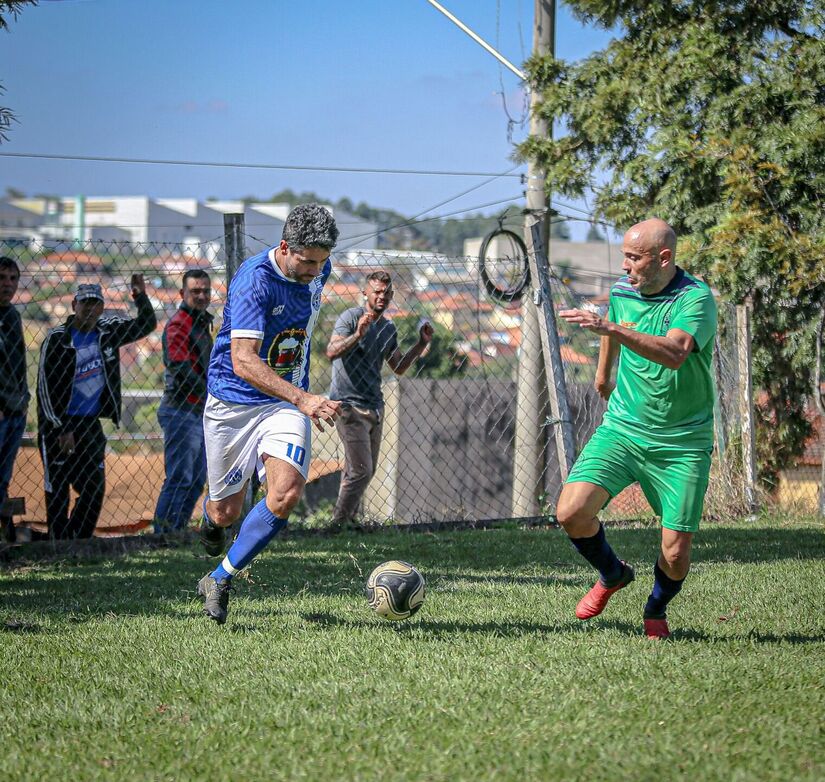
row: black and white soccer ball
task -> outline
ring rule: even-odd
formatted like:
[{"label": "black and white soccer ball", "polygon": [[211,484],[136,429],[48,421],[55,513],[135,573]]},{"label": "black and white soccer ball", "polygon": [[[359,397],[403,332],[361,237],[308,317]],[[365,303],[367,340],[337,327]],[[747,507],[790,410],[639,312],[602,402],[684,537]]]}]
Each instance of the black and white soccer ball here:
[{"label": "black and white soccer ball", "polygon": [[370,606],[383,618],[392,621],[403,620],[415,614],[424,602],[425,594],[425,580],[417,569],[407,562],[392,560],[378,565],[369,576],[366,585],[366,593]]}]

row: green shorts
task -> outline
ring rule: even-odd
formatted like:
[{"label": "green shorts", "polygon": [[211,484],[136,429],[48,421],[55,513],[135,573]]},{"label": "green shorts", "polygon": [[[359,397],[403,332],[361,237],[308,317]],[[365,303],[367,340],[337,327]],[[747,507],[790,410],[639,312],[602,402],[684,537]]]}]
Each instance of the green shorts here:
[{"label": "green shorts", "polygon": [[602,425],[595,432],[577,459],[566,482],[588,482],[604,488],[612,499],[631,483],[638,481],[645,496],[664,527],[675,531],[694,532],[698,529],[708,482],[711,459],[712,447],[692,448],[655,444],[627,435],[616,429]]}]

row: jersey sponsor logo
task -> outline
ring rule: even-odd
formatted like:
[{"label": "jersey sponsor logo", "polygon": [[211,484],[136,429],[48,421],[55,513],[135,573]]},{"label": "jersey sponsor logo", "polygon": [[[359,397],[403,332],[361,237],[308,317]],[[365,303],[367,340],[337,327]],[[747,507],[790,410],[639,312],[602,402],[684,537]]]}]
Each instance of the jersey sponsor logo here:
[{"label": "jersey sponsor logo", "polygon": [[293,328],[282,331],[273,339],[267,355],[267,364],[281,376],[284,377],[300,366],[303,360],[306,339],[307,335],[304,329]]},{"label": "jersey sponsor logo", "polygon": [[235,485],[241,482],[242,478],[242,471],[240,467],[238,467],[228,473],[224,479],[224,483],[227,485]]},{"label": "jersey sponsor logo", "polygon": [[281,304],[272,309],[271,316],[276,316],[282,314],[285,308],[285,304]]},{"label": "jersey sponsor logo", "polygon": [[620,321],[620,325],[625,328],[631,329],[635,329],[636,328],[638,324],[637,322],[627,321]]}]

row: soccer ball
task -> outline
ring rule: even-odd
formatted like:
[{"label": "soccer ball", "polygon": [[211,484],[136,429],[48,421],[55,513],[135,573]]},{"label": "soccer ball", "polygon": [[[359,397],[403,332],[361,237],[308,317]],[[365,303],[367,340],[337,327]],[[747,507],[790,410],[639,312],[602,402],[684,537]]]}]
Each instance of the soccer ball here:
[{"label": "soccer ball", "polygon": [[369,604],[382,618],[392,621],[403,620],[413,615],[420,609],[425,597],[425,584],[424,579],[417,569],[407,562],[399,561],[387,561],[377,566],[369,576],[366,586],[366,593]]}]

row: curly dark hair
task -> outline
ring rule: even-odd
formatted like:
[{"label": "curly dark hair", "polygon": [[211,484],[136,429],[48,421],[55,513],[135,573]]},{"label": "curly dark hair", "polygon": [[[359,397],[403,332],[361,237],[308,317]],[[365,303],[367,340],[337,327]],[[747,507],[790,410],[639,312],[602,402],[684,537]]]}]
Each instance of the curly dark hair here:
[{"label": "curly dark hair", "polygon": [[304,204],[296,206],[289,214],[284,225],[282,239],[293,249],[319,247],[330,250],[335,246],[339,233],[333,217],[329,210],[317,204]]}]

